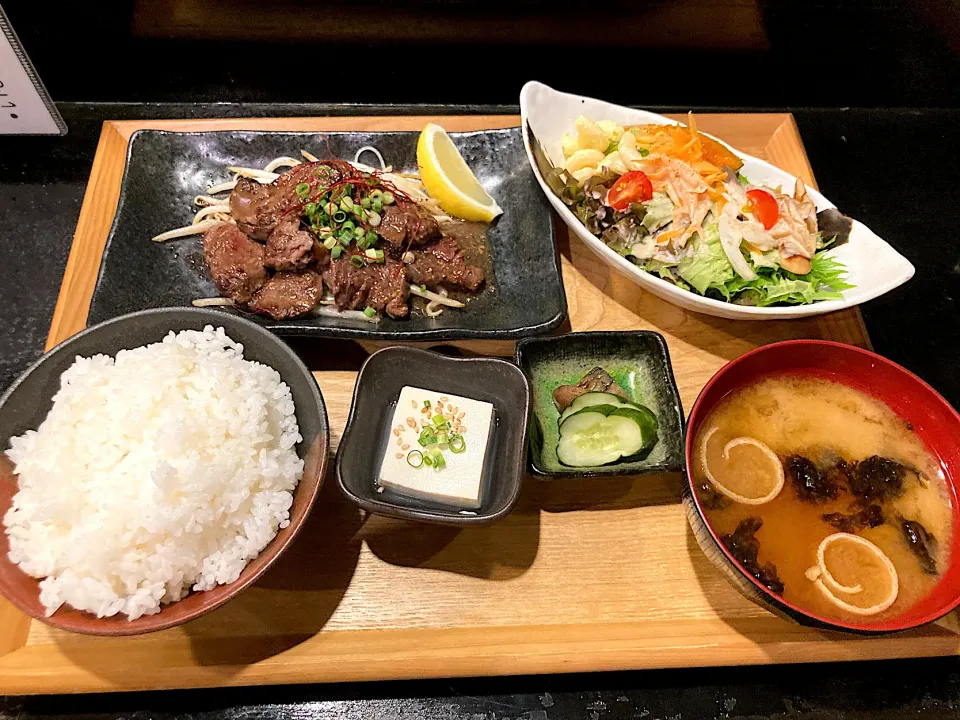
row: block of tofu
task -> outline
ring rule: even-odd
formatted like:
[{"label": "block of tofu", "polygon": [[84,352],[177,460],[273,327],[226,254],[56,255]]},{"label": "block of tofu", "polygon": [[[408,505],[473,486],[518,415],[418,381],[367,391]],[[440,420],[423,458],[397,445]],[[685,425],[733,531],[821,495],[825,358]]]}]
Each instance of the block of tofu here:
[{"label": "block of tofu", "polygon": [[[494,409],[492,404],[464,397],[405,386],[401,390],[393,416],[392,428],[400,432],[399,437],[392,431],[380,469],[379,485],[401,494],[463,509],[478,509],[481,504],[482,484],[490,435],[493,427]],[[430,449],[420,445],[418,441],[424,422],[430,422],[438,412],[448,418],[453,428],[461,427],[465,448],[463,452],[453,453],[446,444],[432,447],[442,453],[445,465],[438,469],[424,464],[415,468],[408,461],[408,454],[415,450],[426,454]],[[424,414],[425,401],[430,403],[430,410]],[[416,428],[409,427],[411,418],[417,424]],[[402,443],[409,445],[408,451],[401,450]]]}]

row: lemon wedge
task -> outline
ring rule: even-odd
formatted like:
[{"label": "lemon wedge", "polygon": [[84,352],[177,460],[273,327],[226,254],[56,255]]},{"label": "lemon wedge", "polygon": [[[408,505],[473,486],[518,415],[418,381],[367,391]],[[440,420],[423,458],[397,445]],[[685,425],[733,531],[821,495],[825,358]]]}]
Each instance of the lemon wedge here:
[{"label": "lemon wedge", "polygon": [[421,180],[428,194],[437,200],[446,213],[467,220],[489,223],[503,212],[494,200],[483,188],[443,128],[431,123],[424,128],[420,135],[417,148],[417,160]]}]

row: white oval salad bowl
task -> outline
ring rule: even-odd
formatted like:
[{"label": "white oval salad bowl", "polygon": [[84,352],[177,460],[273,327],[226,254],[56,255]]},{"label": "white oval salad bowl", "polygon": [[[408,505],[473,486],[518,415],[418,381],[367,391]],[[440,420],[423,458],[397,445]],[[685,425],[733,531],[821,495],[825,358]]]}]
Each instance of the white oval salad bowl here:
[{"label": "white oval salad bowl", "polygon": [[[910,262],[863,224],[854,219],[848,242],[827,253],[847,268],[846,282],[854,286],[842,291],[842,299],[821,300],[809,304],[760,307],[736,304],[703,296],[682,288],[645,271],[609,247],[589,231],[547,184],[536,162],[528,130],[532,132],[550,161],[555,167],[562,167],[564,158],[561,148],[563,134],[572,129],[577,118],[583,114],[594,121],[609,120],[624,126],[647,124],[678,124],[671,119],[649,112],[617,105],[586,97],[559,92],[542,83],[530,81],[521,90],[520,101],[524,140],[529,161],[539,183],[556,211],[573,232],[602,260],[620,271],[646,290],[658,297],[686,309],[722,318],[759,320],[809,317],[852,307],[877,297],[903,284],[914,275],[914,267]],[[793,187],[797,179],[767,162],[729,148],[745,162],[740,172],[758,185]],[[835,207],[828,199],[810,187],[808,192],[818,212]]]}]

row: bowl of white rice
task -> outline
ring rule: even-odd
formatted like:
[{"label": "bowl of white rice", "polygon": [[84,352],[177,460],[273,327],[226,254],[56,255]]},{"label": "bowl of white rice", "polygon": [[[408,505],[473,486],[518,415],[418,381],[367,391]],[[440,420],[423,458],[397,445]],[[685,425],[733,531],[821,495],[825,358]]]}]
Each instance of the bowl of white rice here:
[{"label": "bowl of white rice", "polygon": [[324,403],[314,377],[295,353],[274,335],[253,322],[212,309],[172,308],[131,313],[87,329],[42,356],[0,399],[0,592],[24,613],[62,629],[88,634],[132,635],[173,627],[216,608],[256,581],[297,535],[319,491],[326,469],[330,435]]}]

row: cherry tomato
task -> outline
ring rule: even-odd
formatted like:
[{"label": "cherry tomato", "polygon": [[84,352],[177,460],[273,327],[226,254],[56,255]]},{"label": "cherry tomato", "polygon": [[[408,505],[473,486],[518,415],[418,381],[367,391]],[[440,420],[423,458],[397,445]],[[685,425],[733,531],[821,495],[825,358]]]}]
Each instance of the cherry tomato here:
[{"label": "cherry tomato", "polygon": [[620,177],[610,189],[607,196],[607,205],[618,211],[624,210],[632,203],[649,201],[653,195],[652,183],[643,171],[629,171]]},{"label": "cherry tomato", "polygon": [[766,230],[770,230],[776,223],[779,217],[779,209],[776,199],[769,193],[763,190],[758,189],[748,190],[746,194],[754,213]]}]

